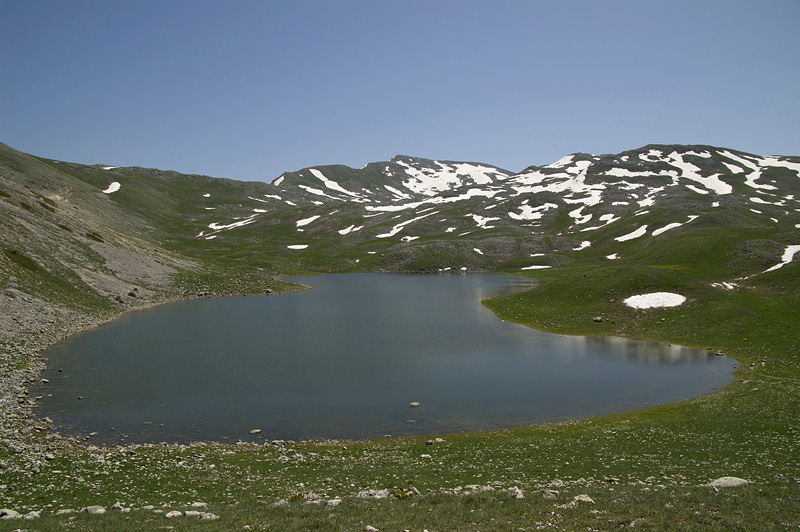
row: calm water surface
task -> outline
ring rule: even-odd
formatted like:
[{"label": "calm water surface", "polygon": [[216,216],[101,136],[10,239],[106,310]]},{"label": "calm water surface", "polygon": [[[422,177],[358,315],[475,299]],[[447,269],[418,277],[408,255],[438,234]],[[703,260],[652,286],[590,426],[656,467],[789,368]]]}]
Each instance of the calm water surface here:
[{"label": "calm water surface", "polygon": [[[39,415],[51,417],[62,434],[94,434],[97,440],[136,442],[148,441],[239,440],[334,438],[346,439],[392,435],[428,434],[502,428],[613,412],[698,396],[731,382],[734,361],[702,351],[656,343],[620,339],[550,335],[502,321],[479,303],[482,299],[531,287],[531,280],[499,275],[336,274],[294,279],[315,288],[297,293],[180,302],[140,311],[59,343],[48,352],[47,385],[42,386]],[[417,409],[408,406],[413,400],[422,403]],[[250,436],[251,429],[262,429],[262,434]]]}]

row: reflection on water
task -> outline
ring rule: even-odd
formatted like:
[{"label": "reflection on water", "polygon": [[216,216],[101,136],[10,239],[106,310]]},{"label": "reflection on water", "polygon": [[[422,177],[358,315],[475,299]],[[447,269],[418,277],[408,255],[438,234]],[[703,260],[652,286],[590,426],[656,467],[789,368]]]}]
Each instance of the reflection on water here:
[{"label": "reflection on water", "polygon": [[[302,278],[313,290],[273,296],[186,301],[137,312],[56,345],[49,352],[48,387],[39,414],[51,417],[62,432],[83,434],[95,432],[108,441],[183,441],[194,439],[233,441],[250,437],[250,429],[262,429],[261,438],[354,438],[453,432],[497,428],[600,414],[693,397],[717,389],[731,380],[733,361],[684,347],[623,339],[551,335],[500,320],[480,303],[480,299],[531,287],[531,280],[499,275],[428,275],[353,274]],[[420,401],[421,408],[409,408],[411,401]]]},{"label": "reflection on water", "polygon": [[616,337],[563,336],[563,342],[575,356],[594,356],[598,355],[606,357],[631,359],[641,363],[659,365],[684,363],[688,362],[701,364],[719,357],[707,351],[689,348],[683,346],[652,341],[642,341]]}]

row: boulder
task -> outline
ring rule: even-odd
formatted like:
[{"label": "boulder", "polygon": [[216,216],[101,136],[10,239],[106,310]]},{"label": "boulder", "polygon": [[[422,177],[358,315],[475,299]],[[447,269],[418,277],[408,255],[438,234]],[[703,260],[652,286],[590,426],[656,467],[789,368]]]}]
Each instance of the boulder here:
[{"label": "boulder", "polygon": [[595,504],[595,502],[592,498],[585,494],[581,494],[576,496],[573,498],[573,503],[576,504],[580,503]]},{"label": "boulder", "polygon": [[525,497],[523,491],[518,487],[514,486],[508,489],[508,497],[514,499],[525,499]]},{"label": "boulder", "polygon": [[704,485],[705,486],[717,489],[721,488],[725,488],[736,487],[746,485],[750,483],[746,480],[738,477],[726,476],[717,479],[708,484]]},{"label": "boulder", "polygon": [[7,509],[0,509],[0,519],[8,520],[13,519],[18,519],[23,518],[21,514],[13,510]]},{"label": "boulder", "polygon": [[105,508],[101,506],[96,505],[94,506],[90,506],[83,509],[83,512],[95,515],[100,515],[106,513],[106,509]]}]

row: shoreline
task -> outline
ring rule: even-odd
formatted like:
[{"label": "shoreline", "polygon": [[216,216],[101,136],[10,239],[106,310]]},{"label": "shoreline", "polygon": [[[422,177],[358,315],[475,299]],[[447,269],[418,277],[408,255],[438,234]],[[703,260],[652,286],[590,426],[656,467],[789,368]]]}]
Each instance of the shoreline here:
[{"label": "shoreline", "polygon": [[[274,293],[271,289],[258,293],[253,292],[227,293],[219,294],[206,291],[198,292],[192,295],[169,295],[162,293],[165,297],[127,308],[112,315],[100,317],[75,313],[71,322],[62,324],[60,332],[36,338],[38,346],[33,354],[28,357],[29,367],[0,376],[0,390],[3,394],[0,405],[0,416],[12,422],[3,425],[0,434],[0,442],[16,449],[40,450],[42,440],[35,435],[44,432],[49,447],[57,441],[64,447],[76,445],[85,450],[93,448],[97,450],[138,446],[164,447],[202,445],[236,446],[243,443],[252,444],[258,443],[240,439],[235,442],[216,439],[195,439],[189,438],[185,441],[146,442],[138,441],[124,442],[94,441],[89,436],[60,434],[54,431],[52,423],[47,417],[37,418],[35,413],[38,397],[32,397],[31,391],[40,384],[41,373],[47,368],[47,360],[43,353],[50,347],[71,336],[90,330],[134,312],[181,301],[199,300],[214,297],[241,297],[255,295],[268,295]],[[740,363],[735,357],[729,357],[733,365],[730,381],[719,388],[667,403],[645,404],[616,412],[538,423],[528,423],[518,426],[464,432],[489,432],[497,430],[510,430],[532,426],[541,426],[590,419],[644,409],[665,404],[674,404],[718,393],[737,381],[736,373]],[[300,442],[343,441],[366,441],[376,438],[350,439],[311,438]],[[307,285],[292,283],[303,289],[309,289]],[[411,438],[432,436],[427,434],[410,436]],[[490,309],[497,319],[503,320],[494,310]],[[547,334],[554,333],[531,327]],[[283,281],[288,277],[275,278]]]}]

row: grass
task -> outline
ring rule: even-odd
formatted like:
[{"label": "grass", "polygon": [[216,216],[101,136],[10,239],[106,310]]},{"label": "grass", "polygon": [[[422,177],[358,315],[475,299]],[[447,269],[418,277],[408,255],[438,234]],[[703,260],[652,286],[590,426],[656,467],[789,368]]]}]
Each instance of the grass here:
[{"label": "grass", "polygon": [[[800,526],[800,433],[795,412],[800,411],[800,378],[795,331],[800,329],[797,294],[783,285],[796,283],[796,266],[779,270],[747,292],[735,293],[713,289],[676,269],[630,264],[601,266],[577,264],[541,273],[550,280],[530,291],[485,302],[501,317],[557,333],[631,336],[726,351],[740,361],[736,382],[716,393],[688,401],[589,419],[484,433],[448,435],[429,445],[430,438],[385,439],[356,442],[305,442],[278,448],[268,444],[168,446],[143,446],[89,451],[78,448],[37,463],[37,471],[14,466],[15,455],[7,456],[0,506],[45,512],[32,529],[60,529],[61,524],[89,530],[131,530],[171,527],[175,530],[240,530],[246,525],[259,530],[364,530],[367,525],[386,530],[462,530],[613,529],[631,525],[644,530],[759,530]],[[635,311],[621,304],[622,297],[656,288],[689,294],[690,303],[671,310]],[[126,514],[54,516],[55,510],[99,504],[109,508],[116,500],[138,509]],[[199,523],[195,517],[165,518],[165,511],[189,509],[192,501],[203,501],[221,519]],[[747,478],[749,486],[716,491],[699,486],[724,475]],[[386,489],[398,496],[378,500],[358,498],[358,492]],[[314,495],[345,501],[335,508],[308,503]],[[467,485],[493,486],[494,491],[470,494]],[[574,496],[587,493],[595,503],[573,505]],[[519,486],[526,499],[509,499],[507,490]],[[543,498],[543,489],[557,492],[554,499]],[[592,321],[595,314],[606,317],[602,323]],[[404,495],[413,486],[420,494]],[[272,506],[283,499],[287,506]]]}]

